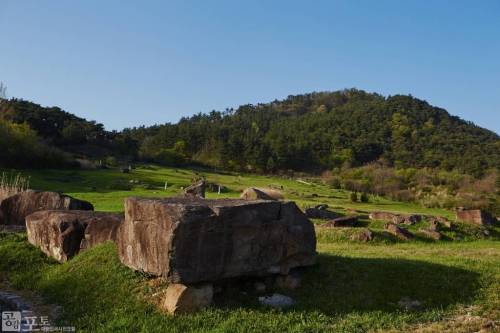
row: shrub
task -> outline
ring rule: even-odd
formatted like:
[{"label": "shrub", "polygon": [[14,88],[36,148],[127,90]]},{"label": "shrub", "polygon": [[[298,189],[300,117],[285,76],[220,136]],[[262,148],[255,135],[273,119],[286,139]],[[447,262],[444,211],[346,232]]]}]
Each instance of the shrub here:
[{"label": "shrub", "polygon": [[4,172],[2,175],[0,182],[0,201],[15,194],[20,193],[26,191],[29,187],[29,178],[24,177],[20,174],[18,174],[9,178]]},{"label": "shrub", "polygon": [[365,203],[369,202],[369,198],[367,194],[364,192],[363,192],[360,197],[360,201],[364,203]]},{"label": "shrub", "polygon": [[358,201],[358,197],[357,192],[351,192],[350,197],[351,202],[356,202]]}]

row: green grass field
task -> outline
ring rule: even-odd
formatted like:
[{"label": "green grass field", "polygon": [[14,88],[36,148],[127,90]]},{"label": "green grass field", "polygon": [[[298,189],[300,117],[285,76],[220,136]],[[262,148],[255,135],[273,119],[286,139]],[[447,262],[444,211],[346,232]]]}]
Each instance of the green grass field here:
[{"label": "green grass field", "polygon": [[[368,220],[364,216],[360,224],[375,231],[375,241],[367,243],[352,242],[349,236],[361,228],[322,229],[317,223],[319,263],[304,271],[302,287],[295,291],[277,290],[298,301],[293,308],[281,311],[261,307],[253,291],[227,290],[217,296],[213,306],[196,314],[171,317],[158,312],[152,303],[157,290],[144,275],[135,272],[120,264],[114,244],[104,244],[81,254],[63,265],[54,262],[28,243],[24,234],[0,234],[0,287],[13,289],[29,298],[33,295],[42,295],[44,303],[61,305],[60,324],[76,326],[78,332],[384,332],[388,331],[405,332],[475,332],[483,328],[493,332],[500,319],[500,246],[497,227],[491,228],[489,237],[484,235],[484,228],[458,224],[457,230],[445,232],[445,240],[434,242],[419,236],[408,242],[399,241],[384,234],[382,222]],[[126,174],[113,170],[79,171],[22,171],[30,176],[31,188],[61,191],[92,202],[97,210],[122,211],[123,199],[129,196],[162,197],[176,195],[197,175],[193,171],[169,168],[143,167]],[[453,216],[452,212],[396,202],[377,197],[370,197],[370,203],[353,203],[349,201],[349,192],[334,190],[318,183],[307,184],[290,179],[260,176],[198,172],[210,181],[226,186],[230,190],[224,194],[208,193],[208,198],[237,197],[241,190],[249,186],[283,186],[285,198],[296,201],[302,208],[325,202],[335,211],[342,213],[349,207],[364,215],[373,210]],[[406,311],[397,304],[404,297],[421,302],[422,306],[419,311]],[[425,221],[411,229],[425,227]]]}]

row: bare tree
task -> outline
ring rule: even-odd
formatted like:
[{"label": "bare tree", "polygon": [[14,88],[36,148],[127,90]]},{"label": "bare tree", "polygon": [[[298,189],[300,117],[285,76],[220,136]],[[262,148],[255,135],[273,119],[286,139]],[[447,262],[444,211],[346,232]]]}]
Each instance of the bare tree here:
[{"label": "bare tree", "polygon": [[6,99],[7,97],[6,90],[7,92],[7,86],[2,82],[0,82],[0,99]]}]

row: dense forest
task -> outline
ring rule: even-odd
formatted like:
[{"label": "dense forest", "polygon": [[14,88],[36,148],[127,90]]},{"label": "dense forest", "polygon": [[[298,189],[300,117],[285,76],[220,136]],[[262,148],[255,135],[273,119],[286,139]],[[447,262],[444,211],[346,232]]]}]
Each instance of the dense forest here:
[{"label": "dense forest", "polygon": [[[109,132],[100,124],[80,118],[55,107],[45,108],[33,103],[18,99],[0,100],[0,145],[10,146],[7,142],[14,139],[7,128],[20,127],[33,140],[36,135],[38,144],[51,149],[54,155],[64,152],[80,158],[100,159],[111,157],[120,160],[141,160],[173,165],[196,163],[228,170],[241,170],[253,172],[277,172],[289,170],[318,173],[323,171],[356,167],[379,161],[396,168],[432,168],[465,173],[479,177],[490,169],[498,169],[500,165],[500,138],[497,134],[450,115],[447,111],[410,96],[396,95],[387,97],[354,89],[333,92],[321,92],[287,97],[285,100],[255,105],[243,105],[238,108],[212,112],[181,119],[178,123],[125,129],[120,132]],[[32,161],[8,157],[9,152],[3,151],[0,160],[2,164],[11,166],[17,163],[29,166]]]}]

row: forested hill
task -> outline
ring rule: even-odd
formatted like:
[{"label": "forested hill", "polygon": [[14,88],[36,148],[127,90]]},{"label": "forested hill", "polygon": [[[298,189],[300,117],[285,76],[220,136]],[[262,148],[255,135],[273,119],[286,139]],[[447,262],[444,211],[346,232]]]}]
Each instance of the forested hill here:
[{"label": "forested hill", "polygon": [[141,140],[141,155],[153,159],[163,157],[158,147],[167,147],[202,162],[230,169],[245,169],[257,171],[293,170],[319,171],[347,165],[356,166],[383,159],[397,167],[430,167],[459,170],[470,174],[479,175],[488,168],[498,168],[500,164],[500,139],[497,134],[451,115],[443,109],[431,106],[426,102],[410,96],[399,95],[387,97],[352,89],[334,92],[325,92],[291,96],[284,100],[263,104],[242,106],[235,110],[196,115],[182,120],[177,124],[168,124],[147,129],[143,128],[131,130],[132,135]]},{"label": "forested hill", "polygon": [[397,167],[427,167],[453,169],[480,176],[487,168],[500,168],[500,139],[497,134],[455,117],[442,109],[410,96],[399,95],[386,97],[353,89],[335,92],[324,92],[290,96],[286,100],[256,105],[244,105],[237,109],[198,115],[182,119],[178,123],[128,129],[118,132],[106,132],[102,125],[82,119],[56,108],[43,108],[36,104],[20,100],[0,100],[0,121],[20,124],[25,123],[47,143],[67,151],[74,151],[92,156],[110,154],[120,158],[140,159],[173,164],[194,161],[226,169],[271,172],[282,170],[320,171],[345,166],[358,166],[380,159]]}]

